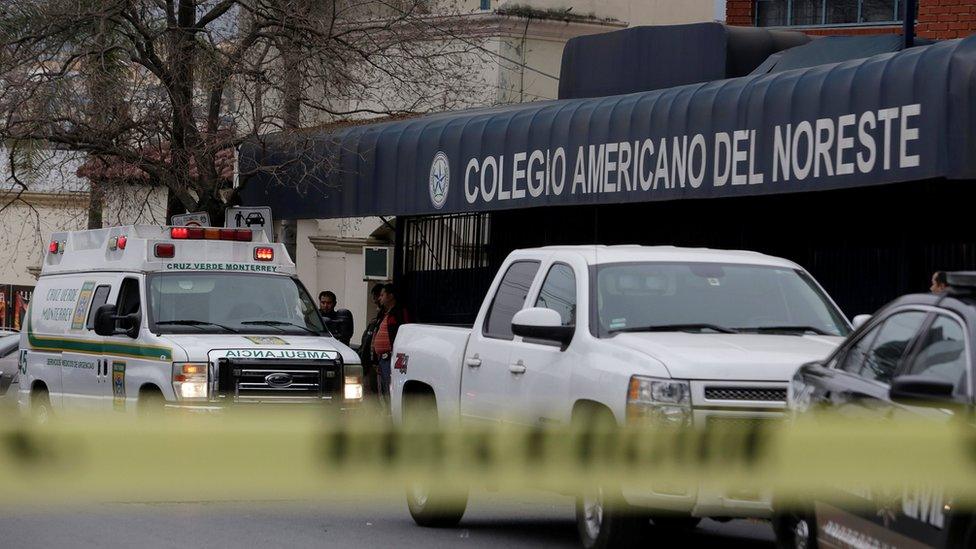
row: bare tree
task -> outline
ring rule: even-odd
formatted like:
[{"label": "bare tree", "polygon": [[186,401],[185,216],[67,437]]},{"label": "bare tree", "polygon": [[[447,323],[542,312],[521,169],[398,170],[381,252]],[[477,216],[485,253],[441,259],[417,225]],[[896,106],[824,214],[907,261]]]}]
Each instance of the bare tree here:
[{"label": "bare tree", "polygon": [[[434,10],[429,0],[2,0],[0,14],[0,138],[13,145],[11,173],[17,174],[17,150],[38,145],[88,154],[85,174],[95,181],[106,178],[142,180],[161,185],[188,211],[207,210],[215,221],[221,219],[230,194],[233,149],[245,139],[261,139],[265,133],[348,119],[449,109],[483,101],[486,92],[478,74],[486,55],[478,29],[441,1]],[[93,203],[102,189],[92,188]]]}]

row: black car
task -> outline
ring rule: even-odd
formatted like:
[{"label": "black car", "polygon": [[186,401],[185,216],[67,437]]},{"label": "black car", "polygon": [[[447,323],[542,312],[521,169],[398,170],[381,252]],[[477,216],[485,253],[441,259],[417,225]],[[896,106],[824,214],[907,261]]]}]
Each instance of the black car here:
[{"label": "black car", "polygon": [[253,225],[258,225],[265,226],[265,219],[260,212],[251,212],[247,214],[244,220],[247,227],[251,227]]},{"label": "black car", "polygon": [[[825,361],[806,364],[798,370],[790,386],[791,404],[795,410],[833,410],[846,415],[883,418],[898,417],[919,417],[934,421],[962,420],[972,426],[974,405],[973,366],[976,362],[976,272],[948,274],[949,290],[943,295],[908,295],[888,304],[857,330]],[[856,510],[823,502],[812,503],[801,509],[778,509],[773,523],[781,547],[848,547],[854,538],[874,547],[976,547],[976,518],[970,513],[961,513],[953,509],[950,501],[943,501],[940,490],[925,494],[906,494],[895,504],[878,507],[879,503],[867,500]]]}]

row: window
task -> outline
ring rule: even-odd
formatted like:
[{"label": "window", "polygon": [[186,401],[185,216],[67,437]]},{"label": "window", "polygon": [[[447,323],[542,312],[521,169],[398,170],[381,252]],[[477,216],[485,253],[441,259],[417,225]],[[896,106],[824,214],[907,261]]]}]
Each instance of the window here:
[{"label": "window", "polygon": [[562,326],[574,326],[575,322],[577,301],[576,296],[576,280],[572,268],[564,264],[556,264],[550,269],[536,302],[535,306],[556,310],[560,314]]},{"label": "window", "polygon": [[88,330],[94,330],[95,324],[95,314],[98,308],[106,304],[111,288],[109,285],[99,285],[96,289],[93,295],[92,302],[89,311],[86,325]]},{"label": "window", "polygon": [[846,371],[867,379],[889,384],[908,346],[920,328],[927,314],[919,311],[909,311],[894,314],[865,336],[849,350],[841,368]]},{"label": "window", "polygon": [[894,23],[902,20],[903,0],[756,0],[754,10],[756,26],[765,27],[831,25],[885,23]]},{"label": "window", "polygon": [[911,375],[919,375],[953,383],[956,388],[956,392],[964,392],[967,368],[966,342],[963,328],[958,322],[946,316],[939,315],[924,334],[920,348],[905,373]]},{"label": "window", "polygon": [[[136,278],[127,278],[122,281],[117,300],[117,316],[123,316],[140,312],[140,305],[139,282]],[[123,321],[119,320],[117,323],[117,329],[124,329],[123,325]]]},{"label": "window", "polygon": [[516,312],[522,309],[528,294],[528,291],[539,268],[539,263],[532,261],[520,261],[512,264],[506,272],[494,298],[486,319],[483,334],[488,337],[504,339],[514,339],[511,327],[511,322]]},{"label": "window", "polygon": [[718,263],[634,262],[602,264],[595,268],[596,291],[590,309],[592,318],[591,327],[599,330],[598,337],[610,337],[619,330],[636,330],[672,325],[710,325],[747,333],[796,333],[815,332],[846,337],[849,330],[844,318],[807,274],[792,268]]},{"label": "window", "polygon": [[303,287],[295,278],[277,275],[250,273],[181,272],[153,273],[148,280],[147,295],[152,326],[156,333],[228,333],[260,334],[273,333],[295,335],[319,334],[325,330],[316,305]]}]

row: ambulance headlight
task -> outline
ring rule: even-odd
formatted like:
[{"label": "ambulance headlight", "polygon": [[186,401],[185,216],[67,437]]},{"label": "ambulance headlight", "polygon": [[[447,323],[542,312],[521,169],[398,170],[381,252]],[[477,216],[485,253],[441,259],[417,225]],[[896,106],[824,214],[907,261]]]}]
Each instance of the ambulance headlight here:
[{"label": "ambulance headlight", "polygon": [[206,399],[208,396],[208,363],[173,363],[173,385],[177,398],[181,400],[191,400]]},{"label": "ambulance headlight", "polygon": [[361,382],[361,378],[349,376],[346,375],[344,387],[344,396],[345,400],[361,400],[363,397],[363,386]]}]

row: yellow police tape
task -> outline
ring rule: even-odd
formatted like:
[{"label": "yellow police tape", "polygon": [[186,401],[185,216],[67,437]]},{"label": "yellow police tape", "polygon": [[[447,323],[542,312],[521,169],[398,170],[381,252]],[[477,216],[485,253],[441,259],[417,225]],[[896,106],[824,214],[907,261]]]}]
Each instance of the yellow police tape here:
[{"label": "yellow police tape", "polygon": [[763,492],[800,500],[838,490],[900,489],[907,485],[938,487],[950,491],[955,501],[976,500],[976,430],[960,421],[858,421],[826,416],[799,422],[753,422],[717,428],[584,427],[535,429],[510,426],[438,429],[433,423],[399,429],[380,419],[328,420],[309,411],[284,413],[262,412],[219,416],[120,420],[102,416],[83,417],[36,427],[14,423],[0,425],[0,502],[165,501],[260,498],[328,498],[336,495],[400,493],[405,484],[421,480],[445,486],[488,486],[503,490],[546,489],[569,493],[597,484],[619,484],[631,490],[660,491],[662,487],[707,485],[714,489]]}]

